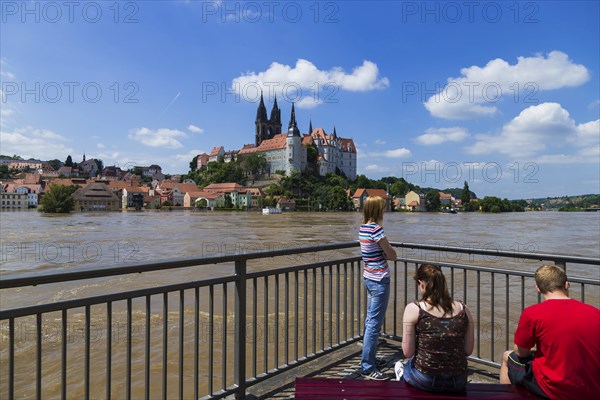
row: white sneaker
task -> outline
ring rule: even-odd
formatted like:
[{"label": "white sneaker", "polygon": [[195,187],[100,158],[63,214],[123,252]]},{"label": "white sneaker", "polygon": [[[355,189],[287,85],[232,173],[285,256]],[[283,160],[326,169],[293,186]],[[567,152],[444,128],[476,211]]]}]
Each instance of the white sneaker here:
[{"label": "white sneaker", "polygon": [[401,360],[400,360],[395,363],[394,369],[397,381],[400,381],[402,378],[404,370],[404,365]]}]

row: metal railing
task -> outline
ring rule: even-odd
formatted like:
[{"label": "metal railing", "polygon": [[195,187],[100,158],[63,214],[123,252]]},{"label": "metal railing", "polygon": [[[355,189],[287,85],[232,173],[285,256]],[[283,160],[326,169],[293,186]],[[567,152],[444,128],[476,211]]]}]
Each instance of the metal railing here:
[{"label": "metal railing", "polygon": [[[177,260],[29,276],[5,277],[0,280],[0,296],[11,296],[26,287],[70,282],[76,286],[97,280],[132,274],[148,274],[195,268],[232,268],[221,276],[98,295],[0,310],[1,341],[0,360],[0,398],[32,397],[89,398],[221,398],[231,395],[242,398],[248,387],[361,339],[367,299],[362,282],[362,271],[356,242],[195,259]],[[411,276],[419,263],[425,261],[440,264],[446,274],[453,297],[460,298],[469,305],[476,321],[476,349],[472,361],[497,366],[502,351],[511,347],[511,335],[523,308],[540,300],[533,288],[533,267],[523,272],[522,263],[544,261],[567,267],[590,268],[592,278],[570,278],[572,295],[597,306],[600,301],[599,259],[546,254],[504,252],[492,250],[404,243],[392,243],[400,252],[392,270],[392,295],[384,326],[384,335],[397,339],[401,338],[403,306],[417,297],[417,289]],[[317,256],[311,263],[290,266],[288,260],[279,268],[252,268],[249,263],[263,263],[268,259],[303,254],[320,254],[335,251],[322,261]]]}]

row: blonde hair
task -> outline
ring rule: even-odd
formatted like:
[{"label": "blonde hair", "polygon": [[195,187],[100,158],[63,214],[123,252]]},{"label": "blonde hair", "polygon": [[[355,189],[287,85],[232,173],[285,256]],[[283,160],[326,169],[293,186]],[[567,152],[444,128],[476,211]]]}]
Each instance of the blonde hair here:
[{"label": "blonde hair", "polygon": [[564,292],[567,279],[565,270],[555,265],[543,265],[537,269],[535,273],[535,278],[536,284],[540,291],[543,294],[559,290]]},{"label": "blonde hair", "polygon": [[381,225],[383,219],[383,215],[386,204],[385,200],[378,196],[369,196],[366,200],[363,206],[362,224],[366,224],[370,222],[374,222]]}]

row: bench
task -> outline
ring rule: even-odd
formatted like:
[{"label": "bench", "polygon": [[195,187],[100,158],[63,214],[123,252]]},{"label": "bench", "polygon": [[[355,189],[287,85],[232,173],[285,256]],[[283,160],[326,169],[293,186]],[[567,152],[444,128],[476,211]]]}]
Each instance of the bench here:
[{"label": "bench", "polygon": [[318,378],[298,377],[295,382],[295,398],[299,400],[308,400],[363,399],[367,400],[372,399],[428,399],[518,399],[526,398],[539,399],[524,388],[513,385],[476,383],[468,383],[465,391],[454,394],[432,393],[423,391],[412,387],[403,381],[379,381],[344,379]]}]

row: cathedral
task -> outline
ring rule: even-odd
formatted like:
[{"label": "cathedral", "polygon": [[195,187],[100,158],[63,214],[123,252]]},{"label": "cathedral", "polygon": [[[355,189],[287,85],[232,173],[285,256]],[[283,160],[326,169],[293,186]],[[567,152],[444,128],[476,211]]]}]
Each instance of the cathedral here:
[{"label": "cathedral", "polygon": [[332,134],[327,134],[323,128],[313,129],[311,119],[308,133],[301,134],[297,124],[294,104],[292,103],[291,113],[287,132],[282,132],[281,111],[278,106],[276,96],[269,118],[267,116],[267,112],[262,93],[257,111],[255,123],[255,144],[245,144],[239,151],[225,152],[222,146],[215,147],[210,154],[204,153],[198,156],[198,168],[202,168],[210,161],[218,161],[221,157],[224,162],[230,161],[235,157],[255,153],[263,154],[267,162],[267,172],[271,173],[284,172],[289,176],[293,171],[301,172],[306,170],[308,165],[307,156],[307,146],[314,145],[317,150],[316,167],[319,174],[324,175],[328,173],[344,175],[351,180],[355,180],[357,175],[357,154],[353,139],[338,137],[335,127]]},{"label": "cathedral", "polygon": [[240,155],[258,152],[264,154],[267,161],[268,172],[285,171],[288,176],[292,171],[304,171],[307,166],[307,145],[314,144],[318,151],[317,166],[320,176],[329,173],[342,173],[348,178],[352,180],[356,179],[357,159],[356,148],[352,139],[338,137],[335,127],[332,134],[327,134],[323,128],[312,129],[312,120],[309,125],[309,133],[301,134],[297,126],[294,103],[292,107],[287,133],[282,133],[281,112],[278,106],[276,96],[269,118],[267,118],[267,112],[262,93],[257,111],[255,123],[255,145],[246,145],[237,153]]}]

